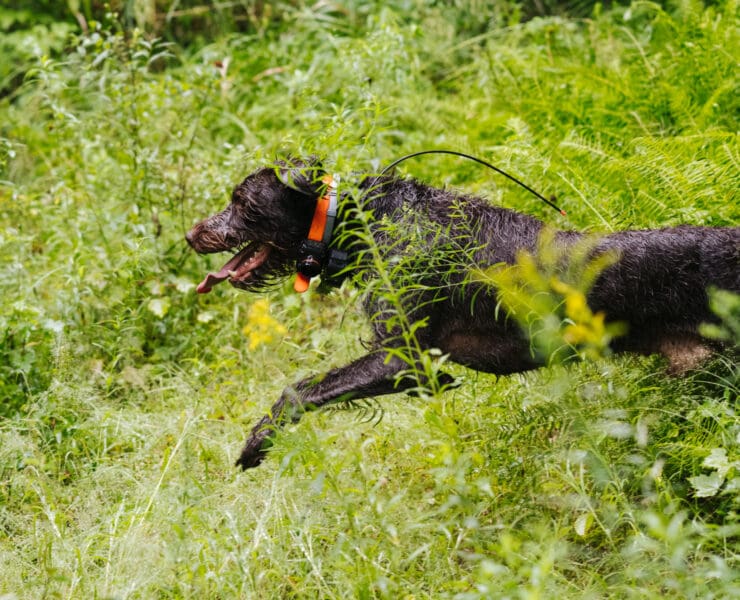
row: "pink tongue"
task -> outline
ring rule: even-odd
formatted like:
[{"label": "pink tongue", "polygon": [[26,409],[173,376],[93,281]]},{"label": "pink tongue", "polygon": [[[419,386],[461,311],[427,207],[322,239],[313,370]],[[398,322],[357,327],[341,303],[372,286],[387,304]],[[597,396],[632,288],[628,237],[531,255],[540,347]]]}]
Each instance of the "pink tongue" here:
[{"label": "pink tongue", "polygon": [[232,257],[217,273],[209,273],[203,281],[196,288],[197,293],[202,294],[211,292],[213,286],[229,278],[229,271],[234,271],[241,263],[245,256],[253,254],[256,243],[252,243]]},{"label": "pink tongue", "polygon": [[198,285],[196,289],[197,293],[202,294],[211,292],[213,286],[225,280],[228,276],[228,274],[221,277],[221,271],[218,272],[220,273],[216,274],[209,273],[205,279]]}]

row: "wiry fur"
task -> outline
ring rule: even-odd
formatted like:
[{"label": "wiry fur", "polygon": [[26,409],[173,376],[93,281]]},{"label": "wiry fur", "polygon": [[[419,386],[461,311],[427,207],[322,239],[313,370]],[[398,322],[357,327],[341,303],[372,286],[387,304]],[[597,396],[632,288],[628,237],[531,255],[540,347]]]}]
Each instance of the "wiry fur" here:
[{"label": "wiry fur", "polygon": [[[344,195],[333,243],[348,251],[362,280],[371,289],[375,273],[366,258],[368,246],[351,214],[357,207],[372,214],[371,232],[377,247],[387,261],[411,256],[406,263],[419,272],[392,271],[394,277],[410,277],[411,286],[399,281],[399,288],[409,290],[400,300],[409,319],[426,323],[414,333],[420,349],[438,348],[453,361],[481,371],[499,374],[519,372],[539,366],[518,326],[497,311],[496,291],[489,285],[469,281],[469,271],[501,263],[513,264],[520,249],[535,253],[543,224],[533,217],[490,205],[484,200],[433,188],[412,180],[362,178],[360,201]],[[710,352],[696,330],[699,322],[711,320],[706,291],[709,285],[740,292],[740,228],[682,227],[613,233],[600,239],[594,252],[617,251],[618,261],[600,274],[588,296],[592,310],[606,312],[607,320],[627,323],[627,334],[614,341],[614,350],[666,354],[672,371],[686,371]],[[269,258],[244,281],[231,281],[234,286],[254,291],[294,272],[299,246],[307,234],[317,198],[322,192],[321,172],[311,161],[258,170],[235,188],[231,203],[224,211],[197,224],[186,237],[198,253],[227,251],[256,240],[270,246]],[[302,413],[335,401],[374,396],[408,390],[419,382],[396,376],[410,365],[387,351],[401,344],[398,327],[388,326],[393,310],[378,292],[368,292],[365,308],[374,325],[375,344],[367,355],[321,376],[304,379],[286,389],[271,410],[252,430],[237,464],[246,469],[260,464],[276,428],[299,419]],[[583,234],[564,231],[555,234],[555,244],[566,249],[581,239]],[[458,252],[452,268],[443,266],[445,252]],[[435,385],[449,384],[452,380],[443,374]],[[393,232],[415,232],[409,237]],[[413,253],[422,260],[414,262]]]}]

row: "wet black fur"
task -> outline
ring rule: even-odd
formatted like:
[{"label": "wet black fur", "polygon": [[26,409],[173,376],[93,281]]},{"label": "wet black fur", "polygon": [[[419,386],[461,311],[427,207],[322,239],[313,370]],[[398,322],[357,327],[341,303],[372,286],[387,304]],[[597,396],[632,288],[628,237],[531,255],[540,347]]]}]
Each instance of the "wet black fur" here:
[{"label": "wet black fur", "polygon": [[[358,208],[372,213],[374,241],[386,260],[405,255],[410,244],[393,235],[393,231],[416,231],[417,255],[431,258],[409,280],[418,284],[403,297],[404,311],[415,321],[424,320],[426,325],[415,332],[420,349],[438,348],[453,361],[481,371],[503,375],[539,367],[519,327],[496,310],[496,292],[488,285],[472,283],[466,277],[473,268],[514,262],[520,248],[535,253],[543,222],[530,216],[490,205],[485,200],[430,187],[413,180],[361,178],[359,204],[348,195],[343,195],[334,243],[349,251],[360,282],[372,288],[375,273],[366,258],[367,247],[351,214]],[[591,309],[605,312],[608,320],[628,323],[628,333],[614,342],[614,350],[665,354],[675,372],[691,368],[705,355],[706,346],[696,331],[700,322],[711,320],[706,291],[709,285],[740,292],[740,228],[679,227],[654,230],[624,231],[606,235],[597,243],[597,251],[616,250],[620,260],[600,274],[588,297]],[[272,245],[270,257],[241,288],[255,291],[294,273],[299,244],[306,237],[317,198],[323,191],[320,175],[309,162],[261,169],[246,178],[234,191],[231,204],[222,212],[197,224],[186,237],[198,253],[228,251],[246,242],[259,241]],[[384,304],[382,293],[368,292],[364,307],[374,326],[375,342],[369,353],[345,366],[302,380],[286,389],[267,415],[254,426],[237,463],[245,470],[262,462],[274,431],[288,421],[297,421],[303,412],[340,400],[375,396],[408,390],[419,385],[419,381],[397,376],[410,365],[395,356],[389,359],[387,350],[401,344],[398,329],[387,325],[394,308]],[[440,250],[459,248],[470,269],[444,270],[434,265]],[[581,233],[564,231],[555,234],[555,244],[566,249],[583,237]],[[424,382],[442,386],[453,381],[443,374],[437,382]]]}]

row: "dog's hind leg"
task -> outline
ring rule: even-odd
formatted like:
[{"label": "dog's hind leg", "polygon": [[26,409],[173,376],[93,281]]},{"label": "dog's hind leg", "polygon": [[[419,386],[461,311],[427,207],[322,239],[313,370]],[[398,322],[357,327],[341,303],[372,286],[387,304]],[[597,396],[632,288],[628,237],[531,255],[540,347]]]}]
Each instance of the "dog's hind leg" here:
[{"label": "dog's hind leg", "polygon": [[[408,365],[398,357],[389,355],[386,351],[379,350],[363,357],[343,367],[334,369],[323,375],[307,378],[288,388],[283,392],[280,398],[272,407],[270,413],[262,418],[252,430],[236,464],[243,469],[255,467],[262,462],[271,443],[270,439],[278,429],[291,422],[297,422],[304,412],[317,409],[332,402],[377,396],[406,391],[418,386],[418,381],[413,377],[397,377]],[[447,385],[453,383],[453,378],[446,374],[440,374],[437,385]]]},{"label": "dog's hind leg", "polygon": [[712,354],[712,349],[702,338],[697,335],[684,335],[680,336],[666,337],[660,340],[658,347],[659,351],[667,358],[669,363],[668,370],[669,374],[678,376],[686,374],[688,371],[696,369],[703,363],[707,361]]}]

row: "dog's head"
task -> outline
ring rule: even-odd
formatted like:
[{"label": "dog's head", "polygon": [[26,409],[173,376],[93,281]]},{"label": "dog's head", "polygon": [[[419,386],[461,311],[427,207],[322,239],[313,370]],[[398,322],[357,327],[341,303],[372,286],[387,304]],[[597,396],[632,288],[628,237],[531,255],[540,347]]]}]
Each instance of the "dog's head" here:
[{"label": "dog's head", "polygon": [[210,273],[198,286],[198,293],[207,293],[217,284],[228,279],[233,286],[247,290],[261,289],[294,272],[301,243],[307,236],[318,198],[326,187],[322,180],[324,172],[316,159],[279,161],[275,166],[261,169],[250,175],[233,190],[230,204],[222,211],[196,224],[186,235],[187,242],[199,253],[234,252],[233,257],[216,273]]}]

